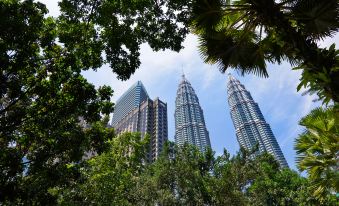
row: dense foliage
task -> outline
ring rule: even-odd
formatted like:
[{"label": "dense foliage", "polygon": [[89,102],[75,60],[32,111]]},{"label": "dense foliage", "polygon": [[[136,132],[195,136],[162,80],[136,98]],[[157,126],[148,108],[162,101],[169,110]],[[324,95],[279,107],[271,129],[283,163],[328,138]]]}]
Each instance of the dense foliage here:
[{"label": "dense foliage", "polygon": [[[140,64],[139,57],[139,45],[147,42],[154,50],[167,49],[180,50],[182,40],[189,29],[178,26],[179,18],[166,2],[152,1],[84,1],[64,0],[59,3],[61,14],[58,18],[46,17],[48,11],[44,4],[30,0],[6,0],[0,2],[0,192],[0,202],[14,201],[18,204],[33,205],[44,205],[53,204],[54,200],[47,191],[50,187],[67,185],[79,178],[78,167],[69,167],[69,164],[82,162],[84,152],[91,151],[99,154],[107,149],[107,141],[113,137],[113,131],[99,122],[102,115],[111,113],[114,105],[110,101],[113,90],[106,86],[96,88],[83,77],[81,71],[91,69],[95,70],[108,63],[120,79],[127,79]],[[168,7],[166,12],[159,8]],[[83,125],[91,125],[86,130]]]},{"label": "dense foliage", "polygon": [[143,160],[146,153],[149,138],[145,137],[142,141],[139,133],[126,133],[110,141],[110,150],[87,161],[83,168],[81,168],[82,174],[82,181],[73,185],[68,188],[61,188],[57,187],[49,189],[52,194],[58,196],[58,204],[63,205],[133,205],[137,204],[137,200],[134,189],[137,182],[145,166]]},{"label": "dense foliage", "polygon": [[[195,147],[187,145],[182,148],[174,148],[166,146],[164,153],[157,161],[148,166],[142,161],[147,143],[146,139],[141,141],[138,135],[127,133],[111,141],[111,150],[88,161],[88,165],[82,169],[83,182],[65,190],[53,190],[58,198],[58,203],[62,205],[231,205],[239,206],[247,205],[335,205],[334,196],[328,193],[322,204],[311,195],[310,182],[299,174],[287,168],[281,170],[273,157],[267,154],[263,154],[254,159],[249,152],[243,151],[232,157],[225,150],[223,155],[215,158],[211,149],[204,153],[199,152]],[[175,150],[175,158],[172,156]]]}]

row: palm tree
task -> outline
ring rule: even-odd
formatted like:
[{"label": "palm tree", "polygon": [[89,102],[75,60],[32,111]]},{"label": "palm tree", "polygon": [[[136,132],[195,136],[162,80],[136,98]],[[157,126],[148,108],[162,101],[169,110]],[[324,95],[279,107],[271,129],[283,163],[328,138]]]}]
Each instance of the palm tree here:
[{"label": "palm tree", "polygon": [[269,0],[196,0],[193,4],[191,14],[191,25],[193,32],[199,36],[200,44],[200,53],[206,63],[217,64],[223,73],[230,67],[237,69],[243,74],[254,73],[260,76],[268,77],[266,62],[275,62],[279,63],[283,60],[287,60],[294,66],[304,71],[298,90],[303,86],[316,91],[320,99],[326,102],[333,100],[339,103],[339,71],[335,68],[339,67],[338,54],[334,47],[323,49],[318,48],[317,41],[325,37],[330,36],[337,32],[339,25],[338,4],[336,0],[319,1],[315,0],[285,0],[281,1]]},{"label": "palm tree", "polygon": [[314,195],[321,200],[326,197],[327,192],[339,192],[339,175],[338,171],[339,167],[339,162],[338,158],[339,154],[339,108],[338,107],[330,107],[326,109],[321,108],[317,108],[311,111],[306,117],[302,118],[299,124],[305,127],[307,129],[295,140],[295,149],[298,155],[297,158],[297,165],[300,171],[308,171],[308,175],[313,184]]}]

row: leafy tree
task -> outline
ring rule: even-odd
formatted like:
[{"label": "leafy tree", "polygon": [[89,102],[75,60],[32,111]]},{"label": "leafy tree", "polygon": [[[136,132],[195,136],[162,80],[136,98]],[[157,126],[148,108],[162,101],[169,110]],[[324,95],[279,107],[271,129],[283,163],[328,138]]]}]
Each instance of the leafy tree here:
[{"label": "leafy tree", "polygon": [[169,143],[167,141],[164,145],[162,153],[159,158],[152,164],[147,166],[145,170],[141,175],[136,185],[135,195],[139,198],[138,205],[150,205],[154,204],[167,205],[178,205],[179,203],[175,195],[176,193],[176,173],[175,168],[173,164],[174,159],[170,157],[172,149]]},{"label": "leafy tree", "polygon": [[[113,137],[111,129],[106,129],[99,123],[101,116],[112,112],[113,105],[110,101],[113,91],[107,86],[96,88],[83,77],[81,72],[90,69],[96,70],[104,64],[109,64],[120,79],[126,80],[140,64],[139,57],[139,48],[141,43],[149,43],[154,50],[167,49],[180,50],[182,41],[188,30],[176,24],[178,16],[174,11],[176,5],[170,5],[165,1],[82,1],[64,0],[59,3],[61,14],[58,18],[46,17],[48,11],[44,4],[31,0],[8,0],[0,2],[0,144],[0,202],[11,204],[42,205],[54,204],[55,200],[48,192],[49,188],[68,186],[79,178],[78,167],[67,167],[70,163],[81,162],[85,152],[92,151],[99,154],[107,149],[107,141]],[[86,129],[82,128],[80,118],[90,127]],[[166,11],[161,8],[167,7]]]},{"label": "leafy tree", "polygon": [[[179,25],[182,21],[181,12],[177,13],[178,5],[163,0],[157,1],[142,0],[132,1],[111,1],[107,0],[101,1],[97,0],[93,1],[81,0],[63,0],[58,4],[60,5],[61,15],[58,19],[58,26],[61,31],[59,37],[61,42],[65,44],[68,49],[76,54],[80,54],[80,58],[86,68],[93,64],[98,68],[104,63],[108,63],[116,74],[118,74],[118,78],[124,80],[128,79],[140,65],[139,54],[140,44],[147,43],[155,51],[167,49],[178,51],[182,48],[181,44],[185,36],[188,32],[188,28]],[[103,51],[106,58],[102,58]],[[162,9],[166,6],[166,10]]]},{"label": "leafy tree", "polygon": [[191,3],[190,24],[192,29],[199,37],[201,55],[207,63],[218,64],[221,71],[225,72],[230,67],[239,70],[242,74],[253,73],[261,76],[268,77],[266,62],[279,63],[283,60],[289,61],[293,66],[297,65],[296,69],[303,69],[302,76],[298,89],[302,87],[308,87],[310,91],[315,92],[325,102],[334,101],[339,103],[339,71],[338,52],[333,45],[327,49],[318,48],[317,42],[326,37],[331,36],[338,31],[339,24],[338,5],[336,0],[321,1],[313,0],[285,0],[281,1],[269,0],[213,0],[209,1],[201,0],[195,1],[187,1]]},{"label": "leafy tree", "polygon": [[[311,182],[297,173],[287,168],[281,170],[277,161],[270,154],[264,154],[254,157],[252,152],[242,150],[232,157],[225,150],[223,155],[215,158],[211,150],[201,153],[197,148],[188,145],[173,148],[166,145],[162,155],[151,165],[143,161],[147,147],[147,140],[140,140],[140,134],[127,133],[110,141],[110,150],[87,161],[87,164],[80,165],[76,164],[69,165],[70,168],[80,166],[81,175],[81,182],[78,181],[66,188],[54,187],[49,190],[50,194],[57,196],[59,205],[195,205],[328,205],[335,205],[335,199],[333,195],[327,196],[321,203],[311,195],[312,192],[310,188]],[[171,153],[175,150],[175,159]]]},{"label": "leafy tree", "polygon": [[269,173],[259,177],[249,189],[248,193],[250,201],[250,205],[300,205],[316,205],[317,201],[312,198],[311,193],[308,188],[309,184],[308,180],[295,172],[291,170],[287,169],[282,169],[284,170],[277,172],[272,169]]},{"label": "leafy tree", "polygon": [[[224,150],[224,154],[216,158],[208,154],[200,154],[194,147],[187,146],[176,149],[176,159],[170,159],[168,153],[164,155],[152,165],[146,168],[145,172],[142,174],[136,190],[136,196],[141,197],[139,201],[140,205],[154,204],[167,205],[320,205],[319,201],[313,198],[309,189],[310,182],[295,172],[288,169],[280,170],[279,164],[271,155],[263,154],[253,158],[253,151],[249,152],[242,150],[232,157]],[[327,198],[324,205],[329,205],[334,204],[333,200]]]},{"label": "leafy tree", "polygon": [[[311,182],[297,173],[287,168],[281,169],[274,157],[266,153],[258,155],[254,158],[252,155],[255,150],[250,152],[242,150],[230,159],[230,157],[225,150],[224,155],[217,157],[220,163],[214,165],[214,174],[216,178],[215,184],[211,184],[213,189],[213,197],[217,200],[212,205],[321,205],[321,203],[311,195],[312,193],[310,189]],[[322,205],[335,205],[335,200],[333,195],[328,195]]]},{"label": "leafy tree", "polygon": [[211,175],[210,173],[213,166],[214,157],[212,151],[208,149],[206,153],[200,153],[198,149],[190,145],[186,145],[181,148],[175,148],[175,158],[170,158],[169,149],[168,147],[164,149],[164,153],[162,155],[154,164],[150,165],[140,178],[136,195],[140,197],[139,204],[142,205],[152,205],[156,204],[165,205],[206,205],[211,204],[211,199],[209,187]]},{"label": "leafy tree", "polygon": [[338,144],[339,140],[339,112],[338,107],[330,107],[326,109],[320,108],[313,109],[310,114],[301,119],[300,124],[305,127],[305,131],[296,139],[295,146],[298,155],[297,160],[297,166],[302,171],[306,170],[312,183],[312,188],[315,196],[322,200],[323,200],[327,197],[328,193],[339,192],[338,156],[339,146]]},{"label": "leafy tree", "polygon": [[213,205],[247,205],[248,201],[244,194],[244,192],[250,183],[252,178],[249,178],[250,175],[249,164],[252,160],[248,156],[248,151],[242,150],[232,157],[230,155],[225,149],[224,154],[216,158],[216,163],[214,166],[214,176],[215,178],[213,184],[211,185],[213,189]]},{"label": "leafy tree", "polygon": [[[147,135],[143,140],[139,133],[125,133],[109,141],[110,147],[109,151],[105,152],[98,156],[92,158],[87,161],[87,164],[81,169],[82,183],[76,184],[72,187],[65,189],[56,187],[50,190],[52,194],[58,195],[58,204],[63,205],[134,205],[138,203],[137,199],[133,194],[135,191],[135,185],[144,168],[144,164],[143,160],[146,154],[149,138]],[[73,167],[77,165],[72,165],[69,167]]]}]

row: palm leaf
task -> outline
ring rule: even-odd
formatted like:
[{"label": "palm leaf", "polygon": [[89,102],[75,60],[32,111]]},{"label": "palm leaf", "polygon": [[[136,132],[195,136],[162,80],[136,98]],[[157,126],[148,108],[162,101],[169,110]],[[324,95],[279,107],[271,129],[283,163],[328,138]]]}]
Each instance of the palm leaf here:
[{"label": "palm leaf", "polygon": [[192,22],[191,22],[193,30],[197,33],[202,33],[206,30],[215,29],[219,22],[224,18],[224,14],[222,8],[223,1],[221,0],[197,0],[193,6],[191,16]]},{"label": "palm leaf", "polygon": [[337,175],[338,163],[339,137],[339,121],[338,110],[334,107],[330,107],[326,109],[317,108],[313,110],[305,117],[301,119],[300,124],[307,129],[295,140],[295,149],[297,153],[297,167],[302,171],[307,170],[310,179],[313,183],[313,187],[314,195],[319,199],[323,199],[326,195],[327,192],[339,187],[338,174]]},{"label": "palm leaf", "polygon": [[245,33],[237,31],[232,31],[228,30],[230,31],[215,32],[212,34],[207,34],[200,36],[199,40],[200,46],[199,45],[200,54],[206,63],[218,64],[220,71],[224,72],[230,67],[240,71],[242,74],[253,73],[259,76],[268,76],[264,59],[264,54],[260,47],[251,40],[255,34],[253,33]]},{"label": "palm leaf", "polygon": [[303,34],[306,35],[315,40],[325,38],[323,37],[331,36],[338,31],[339,23],[338,3],[337,0],[328,0],[324,1],[314,0],[300,0],[295,3],[296,4],[292,7],[291,14],[296,21]]}]

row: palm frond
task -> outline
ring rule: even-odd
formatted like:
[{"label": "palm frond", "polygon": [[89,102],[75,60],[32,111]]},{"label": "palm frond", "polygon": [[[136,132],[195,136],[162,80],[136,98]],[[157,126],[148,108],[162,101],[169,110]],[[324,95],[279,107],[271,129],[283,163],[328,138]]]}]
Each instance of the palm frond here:
[{"label": "palm frond", "polygon": [[227,30],[229,31],[215,32],[212,34],[208,34],[200,36],[199,40],[200,46],[199,45],[200,54],[206,63],[214,64],[218,64],[219,68],[221,72],[225,72],[229,67],[239,70],[241,74],[245,74],[252,73],[261,76],[267,77],[268,75],[266,68],[266,64],[264,58],[264,53],[260,49],[260,47],[251,40],[254,39],[254,33],[244,33],[239,31],[233,30]]},{"label": "palm frond", "polygon": [[224,15],[222,7],[223,3],[223,0],[197,0],[193,6],[192,11],[191,18],[192,20],[191,25],[192,23],[192,28],[198,33],[203,32],[207,30],[215,29],[219,22],[223,19]]},{"label": "palm frond", "polygon": [[330,189],[339,188],[339,183],[335,179],[339,176],[336,175],[338,166],[337,158],[339,147],[339,113],[337,107],[330,107],[326,109],[320,108],[314,109],[306,116],[300,120],[300,125],[306,127],[306,129],[295,141],[295,149],[297,153],[297,158],[296,160],[298,169],[302,171],[306,170],[314,186],[313,187],[314,194],[318,199],[322,199]]},{"label": "palm frond", "polygon": [[339,10],[338,5],[339,5],[337,0],[328,0],[324,1],[314,0],[298,0],[292,8],[291,11],[292,18],[298,23],[298,26],[302,33],[312,39],[315,40],[321,39],[328,36],[332,36],[336,32],[338,31],[339,25]]}]

